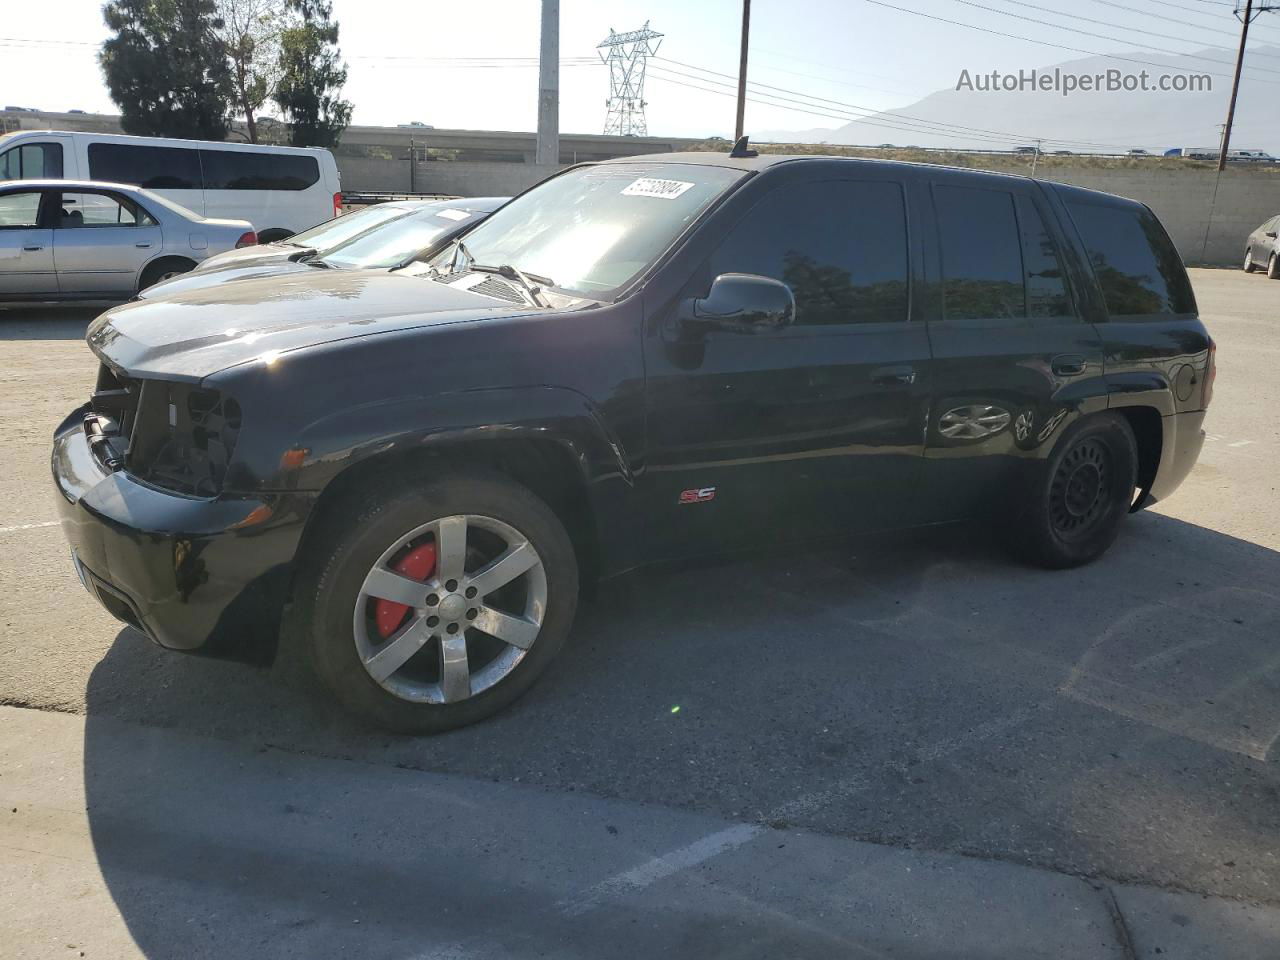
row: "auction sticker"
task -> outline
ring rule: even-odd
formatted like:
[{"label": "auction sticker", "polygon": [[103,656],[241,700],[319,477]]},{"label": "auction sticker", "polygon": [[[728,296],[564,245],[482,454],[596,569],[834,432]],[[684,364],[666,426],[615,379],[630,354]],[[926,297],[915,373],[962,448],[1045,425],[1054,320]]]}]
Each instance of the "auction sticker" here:
[{"label": "auction sticker", "polygon": [[633,196],[644,196],[665,199],[675,199],[694,186],[694,183],[674,180],[647,178],[642,178],[634,181],[621,191],[622,195]]}]

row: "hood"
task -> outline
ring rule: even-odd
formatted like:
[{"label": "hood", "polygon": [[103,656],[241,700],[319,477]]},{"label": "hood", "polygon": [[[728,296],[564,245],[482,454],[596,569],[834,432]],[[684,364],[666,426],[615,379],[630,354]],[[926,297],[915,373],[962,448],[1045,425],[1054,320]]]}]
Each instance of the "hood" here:
[{"label": "hood", "polygon": [[286,261],[291,257],[305,252],[310,248],[287,245],[282,243],[264,243],[232,249],[215,255],[197,265],[195,272],[219,270],[229,267],[243,266],[253,264]]},{"label": "hood", "polygon": [[315,273],[316,269],[287,259],[281,256],[270,258],[262,258],[243,263],[230,263],[215,269],[188,272],[146,288],[137,295],[141,300],[152,300],[171,297],[223,283],[270,277],[277,277],[292,273]]},{"label": "hood", "polygon": [[133,376],[196,381],[231,366],[322,343],[443,324],[543,312],[538,308],[513,304],[421,278],[378,270],[308,270],[304,272],[269,276],[204,287],[161,299],[134,301],[109,310],[91,324],[85,339],[96,354]]}]

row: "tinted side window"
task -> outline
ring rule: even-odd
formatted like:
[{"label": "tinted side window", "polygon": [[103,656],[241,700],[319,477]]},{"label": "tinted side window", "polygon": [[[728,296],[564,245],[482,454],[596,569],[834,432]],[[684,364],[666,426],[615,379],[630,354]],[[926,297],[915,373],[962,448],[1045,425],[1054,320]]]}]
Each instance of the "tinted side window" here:
[{"label": "tinted side window", "polygon": [[110,143],[91,143],[87,149],[90,179],[131,184],[153,189],[202,189],[198,152],[193,149]]},{"label": "tinted side window", "polygon": [[934,195],[941,247],[946,319],[1021,318],[1027,316],[1022,249],[1013,195],[1004,191],[935,184]]},{"label": "tinted side window", "polygon": [[1145,207],[1096,203],[1069,198],[1066,204],[1080,233],[1110,314],[1115,317],[1194,312],[1195,308],[1188,278],[1180,258],[1160,223]]},{"label": "tinted side window", "polygon": [[61,179],[63,175],[63,153],[61,143],[35,143],[17,146],[0,155],[0,180],[41,179]]},{"label": "tinted side window", "polygon": [[888,182],[833,181],[785,186],[775,189],[750,210],[711,258],[707,279],[731,271],[775,278],[789,285],[797,302],[797,325],[822,325],[906,321],[908,257],[904,198],[900,185]]},{"label": "tinted side window", "polygon": [[1032,201],[1023,194],[1016,197],[1017,214],[1021,233],[1026,286],[1027,316],[1034,318],[1043,318],[1072,315],[1072,306],[1066,287],[1063,269],[1056,243],[1046,226],[1040,212]]},{"label": "tinted side window", "polygon": [[289,155],[233,151],[201,150],[200,155],[203,166],[206,189],[253,190],[303,190],[319,181],[318,161],[312,156]]}]

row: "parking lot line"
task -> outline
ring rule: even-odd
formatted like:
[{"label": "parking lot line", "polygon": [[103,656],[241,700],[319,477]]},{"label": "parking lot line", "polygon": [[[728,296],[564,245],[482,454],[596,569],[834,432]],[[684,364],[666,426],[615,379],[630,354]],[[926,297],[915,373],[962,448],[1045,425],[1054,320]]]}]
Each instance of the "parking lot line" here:
[{"label": "parking lot line", "polygon": [[57,526],[61,523],[58,521],[49,521],[45,522],[19,525],[0,527],[0,534]]},{"label": "parking lot line", "polygon": [[657,881],[700,864],[729,850],[742,846],[757,836],[764,828],[757,824],[739,824],[708,835],[698,840],[602,881],[575,897],[559,904],[561,910],[566,916],[575,917],[590,911],[611,897],[647,887]]}]

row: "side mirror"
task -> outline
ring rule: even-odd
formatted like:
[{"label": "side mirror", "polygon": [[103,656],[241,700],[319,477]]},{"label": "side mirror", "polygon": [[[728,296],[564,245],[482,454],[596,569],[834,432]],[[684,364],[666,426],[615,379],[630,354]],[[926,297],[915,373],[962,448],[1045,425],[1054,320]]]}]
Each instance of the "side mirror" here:
[{"label": "side mirror", "polygon": [[1265,237],[1273,239],[1277,238],[1277,231],[1268,231],[1265,233]]},{"label": "side mirror", "polygon": [[757,275],[729,273],[716,276],[706,297],[685,301],[681,310],[681,320],[688,325],[740,333],[760,333],[782,328],[795,322],[795,300],[790,288],[778,280]]}]

